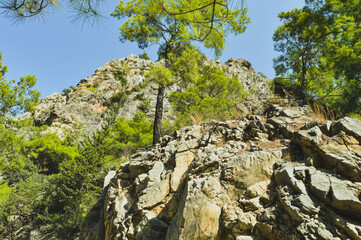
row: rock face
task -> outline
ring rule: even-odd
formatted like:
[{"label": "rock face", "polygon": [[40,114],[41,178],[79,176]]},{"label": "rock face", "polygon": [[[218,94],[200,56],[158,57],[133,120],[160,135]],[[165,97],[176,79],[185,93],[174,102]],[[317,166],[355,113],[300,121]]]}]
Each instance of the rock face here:
[{"label": "rock face", "polygon": [[[88,77],[80,81],[76,87],[69,89],[66,94],[56,93],[42,99],[36,108],[34,116],[34,120],[37,125],[42,125],[44,124],[56,127],[63,125],[83,124],[91,130],[100,124],[102,117],[102,113],[114,102],[124,97],[125,102],[118,116],[132,118],[139,109],[144,110],[150,119],[154,119],[154,111],[156,102],[157,88],[156,84],[144,84],[144,75],[154,63],[152,61],[141,59],[134,55],[131,55],[125,58],[112,60],[96,70],[92,77]],[[212,61],[208,59],[205,63],[217,66],[225,71],[227,75],[237,77],[243,84],[245,90],[253,89],[256,94],[267,96],[270,94],[267,84],[267,80],[259,76],[248,61],[240,59],[231,59],[224,64],[218,61]],[[164,118],[171,119],[171,107],[167,99],[168,92],[176,90],[176,85],[166,90],[166,97],[164,103]]]},{"label": "rock face", "polygon": [[104,206],[100,222],[104,233],[93,239],[113,240],[118,239],[171,239],[341,239],[361,239],[361,155],[360,136],[361,120],[345,118],[332,122],[320,122],[313,114],[309,106],[283,107],[272,104],[265,104],[261,109],[264,115],[249,115],[243,119],[224,122],[214,122],[186,127],[162,139],[161,143],[145,151],[136,154],[115,173],[111,172],[107,180],[108,184],[104,189]]}]

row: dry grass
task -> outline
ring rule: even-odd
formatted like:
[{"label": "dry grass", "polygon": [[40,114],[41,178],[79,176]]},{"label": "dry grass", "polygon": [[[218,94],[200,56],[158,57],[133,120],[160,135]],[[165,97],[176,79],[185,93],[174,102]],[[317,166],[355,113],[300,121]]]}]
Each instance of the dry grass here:
[{"label": "dry grass", "polygon": [[204,119],[204,115],[203,117],[200,113],[196,112],[195,113],[189,114],[188,114],[190,119],[192,123],[192,125],[200,125],[205,122],[206,119]]},{"label": "dry grass", "polygon": [[258,146],[262,149],[275,149],[281,147],[283,144],[282,145],[281,140],[276,140],[272,141],[268,141],[258,142]]},{"label": "dry grass", "polygon": [[287,98],[283,98],[278,95],[274,95],[273,97],[267,98],[267,101],[271,104],[275,104],[285,107],[290,107],[289,100]]},{"label": "dry grass", "polygon": [[310,102],[309,105],[313,111],[315,115],[316,118],[323,120],[329,120],[334,121],[339,118],[341,117],[340,114],[335,113],[335,111],[330,107],[317,101],[313,101],[315,102]]}]

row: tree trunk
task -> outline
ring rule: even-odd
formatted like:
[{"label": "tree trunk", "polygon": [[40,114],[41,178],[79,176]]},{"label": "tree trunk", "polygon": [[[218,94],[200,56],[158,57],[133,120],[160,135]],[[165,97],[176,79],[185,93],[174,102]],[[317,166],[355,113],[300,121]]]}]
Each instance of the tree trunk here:
[{"label": "tree trunk", "polygon": [[163,86],[159,85],[157,97],[156,107],[155,112],[155,116],[153,130],[153,145],[154,145],[160,142],[160,139],[162,135],[161,130],[162,123],[163,107],[163,103],[165,88],[165,86]]},{"label": "tree trunk", "polygon": [[[157,97],[157,101],[156,105],[154,122],[153,131],[153,145],[154,145],[160,142],[160,139],[162,136],[161,128],[162,124],[163,108],[163,104],[165,88],[167,86],[159,85]],[[164,59],[168,60],[168,54],[172,48],[175,36],[173,34],[170,39],[166,44],[164,52],[162,55]]]}]

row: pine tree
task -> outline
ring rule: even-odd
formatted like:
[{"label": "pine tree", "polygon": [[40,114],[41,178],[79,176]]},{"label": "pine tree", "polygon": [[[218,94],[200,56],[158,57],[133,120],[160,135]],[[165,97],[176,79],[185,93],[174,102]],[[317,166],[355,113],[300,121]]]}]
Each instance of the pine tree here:
[{"label": "pine tree", "polygon": [[[197,41],[203,43],[206,48],[214,49],[216,56],[220,56],[225,46],[225,39],[228,34],[239,34],[244,32],[249,21],[246,15],[247,10],[243,8],[237,9],[238,8],[231,9],[231,2],[222,0],[220,1],[210,0],[206,1],[194,0],[187,1],[177,0],[139,0],[126,2],[122,0],[111,15],[120,18],[126,17],[128,18],[120,28],[120,41],[126,41],[137,42],[139,47],[143,49],[152,44],[158,44],[159,48],[158,52],[159,58],[167,60],[179,44]],[[153,144],[159,143],[161,135],[161,128],[165,87],[164,83],[160,83],[158,89],[157,100],[154,123],[153,140]]]}]

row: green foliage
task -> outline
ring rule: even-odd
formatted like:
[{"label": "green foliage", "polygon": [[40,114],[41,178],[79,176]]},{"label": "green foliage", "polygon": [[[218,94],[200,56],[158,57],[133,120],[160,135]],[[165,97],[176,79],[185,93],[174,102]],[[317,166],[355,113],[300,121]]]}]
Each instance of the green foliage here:
[{"label": "green foliage", "polygon": [[71,91],[71,89],[67,88],[63,89],[62,91],[64,95],[68,95]]},{"label": "green foliage", "polygon": [[74,86],[70,86],[69,88],[62,89],[64,90],[62,91],[64,95],[68,95],[70,92],[74,90]]},{"label": "green foliage", "polygon": [[154,64],[155,65],[152,65],[149,71],[145,76],[147,81],[152,82],[156,82],[158,85],[163,86],[170,86],[173,82],[173,75],[171,71],[167,68],[163,66]]},{"label": "green foliage", "polygon": [[200,72],[199,67],[202,62],[202,54],[196,49],[192,46],[188,46],[182,50],[182,52],[171,53],[169,57],[171,63],[170,67],[177,80],[178,85],[183,88],[185,88],[189,85],[195,83],[200,76]]},{"label": "green foliage", "polygon": [[32,87],[34,87],[36,83],[36,77],[29,75],[25,77],[21,77],[19,81],[11,80],[10,81],[6,80],[5,75],[7,71],[7,67],[2,65],[2,58],[0,53],[0,116],[4,116],[7,114],[14,115],[22,111],[31,111],[35,106],[39,100],[40,94],[37,90],[33,90]]},{"label": "green foliage", "polygon": [[87,89],[93,92],[97,92],[98,90],[98,89],[92,86],[89,86]]},{"label": "green foliage", "polygon": [[353,113],[349,114],[350,117],[356,118],[361,120],[361,114]]},{"label": "green foliage", "polygon": [[73,147],[69,141],[63,141],[55,134],[46,134],[44,135],[40,135],[35,137],[26,143],[26,153],[34,163],[37,167],[39,173],[48,174],[54,174],[59,172],[59,165],[64,161],[69,161],[73,159],[79,155],[76,148]]},{"label": "green foliage", "polygon": [[[192,58],[188,51],[184,51],[185,55],[179,58],[183,64],[182,64],[186,70],[189,67],[196,74],[188,75],[188,71],[184,71],[182,69],[176,73],[178,77],[184,80],[186,88],[183,92],[176,91],[170,93],[169,99],[175,111],[178,116],[176,122],[178,126],[183,126],[191,123],[192,118],[196,118],[201,121],[203,120],[216,119],[224,119],[233,115],[235,110],[235,103],[243,100],[246,94],[243,90],[242,86],[238,79],[227,77],[223,71],[216,67],[208,66],[199,67],[197,63],[199,60],[199,56],[193,55],[195,59]],[[181,59],[188,59],[190,66]]]},{"label": "green foliage", "polygon": [[42,19],[55,9],[60,9],[63,7],[60,5],[66,2],[66,4],[74,14],[72,17],[72,22],[75,23],[81,20],[83,24],[88,21],[91,21],[93,25],[94,23],[100,16],[97,9],[99,6],[99,2],[95,0],[72,0],[60,2],[51,0],[47,1],[27,0],[28,1],[19,2],[15,0],[4,1],[0,1],[0,7],[5,10],[0,13],[4,14],[8,17],[15,20],[15,22],[19,21],[21,22],[27,19],[35,19],[40,18]]},{"label": "green foliage", "polygon": [[[108,110],[102,128],[86,138],[79,144],[74,152],[73,156],[63,159],[59,164],[59,172],[50,176],[50,184],[48,185],[39,209],[44,209],[38,213],[40,220],[45,224],[50,224],[61,238],[72,238],[74,234],[78,231],[81,223],[89,210],[98,200],[102,192],[102,182],[105,176],[107,163],[112,160],[113,153],[112,144],[114,140],[110,138],[112,129],[119,111],[120,104],[113,104]],[[64,148],[58,147],[61,153]]]},{"label": "green foliage", "polygon": [[1,181],[0,184],[0,206],[3,206],[6,200],[8,199],[12,189],[8,186],[8,182]]},{"label": "green foliage", "polygon": [[[141,87],[139,85],[135,85],[131,90],[133,92],[137,92],[141,91]],[[136,96],[141,96],[139,94]]]},{"label": "green foliage", "polygon": [[17,136],[16,132],[6,128],[4,125],[5,121],[0,119],[0,171],[8,182],[11,183],[17,182],[27,177],[29,174],[29,172],[34,172],[33,165],[23,154],[22,148],[25,141],[23,137]]},{"label": "green foliage", "polygon": [[113,70],[113,75],[115,78],[116,79],[122,83],[122,86],[126,86],[128,82],[127,83],[126,75],[127,75],[125,71],[123,70],[118,69],[114,71]]},{"label": "green foliage", "polygon": [[[244,32],[249,21],[246,9],[233,8],[231,2],[225,0],[217,1],[209,1],[191,0],[187,1],[175,0],[143,0],[125,1],[121,0],[118,6],[111,15],[119,19],[125,17],[129,18],[120,26],[120,39],[122,42],[126,41],[137,42],[139,47],[143,49],[152,44],[159,44],[158,55],[168,61],[171,53],[175,53],[179,46],[190,44],[190,42],[197,41],[203,43],[206,48],[213,49],[217,57],[220,56],[225,47],[225,38],[230,34],[239,34]],[[158,66],[152,68],[147,78],[154,81],[159,84],[154,122],[153,140],[153,144],[159,143],[161,135],[161,126],[163,111],[163,103],[165,87],[172,83],[173,80],[171,72],[166,67]]]},{"label": "green foliage", "polygon": [[97,89],[100,85],[99,81],[97,80],[95,80],[92,86],[93,88]]},{"label": "green foliage", "polygon": [[175,123],[168,120],[167,120],[163,122],[162,127],[162,133],[165,135],[169,135],[173,133],[175,131],[179,129],[179,128]]},{"label": "green foliage", "polygon": [[316,14],[306,8],[304,9],[294,9],[288,12],[280,12],[279,17],[283,24],[275,31],[273,38],[275,42],[275,50],[284,53],[275,59],[274,60],[274,66],[276,73],[276,75],[281,77],[286,76],[293,85],[298,87],[303,91],[310,91],[310,85],[318,84],[317,73],[317,69],[321,67],[321,58],[319,54],[322,46],[322,37],[328,33],[328,29],[322,19],[318,19]]},{"label": "green foliage", "polygon": [[221,54],[225,46],[225,39],[228,34],[238,34],[244,32],[249,21],[246,15],[246,9],[242,9],[232,8],[227,1],[220,1],[215,4],[211,1],[189,0],[191,1],[165,0],[153,0],[149,1],[141,0],[135,1],[121,1],[117,7],[111,15],[119,18],[126,17],[128,18],[120,28],[121,35],[119,40],[124,41],[128,40],[133,42],[137,42],[139,47],[143,49],[147,47],[151,44],[160,43],[164,52],[160,55],[166,57],[170,49],[177,43],[193,41],[200,41],[208,48],[214,49],[217,56]]},{"label": "green foliage", "polygon": [[361,23],[360,15],[361,15],[360,0],[347,1],[347,5],[344,0],[307,0],[304,8],[300,9],[295,9],[289,12],[281,13],[280,17],[283,23],[275,32],[274,39],[276,41],[275,48],[283,54],[275,60],[275,69],[278,76],[289,78],[292,84],[299,87],[307,93],[310,97],[317,98],[323,102],[330,104],[345,113],[361,113],[361,59],[360,55],[361,47],[361,29],[358,27]]},{"label": "green foliage", "polygon": [[[144,113],[138,112],[131,121],[123,118],[117,119],[120,103],[109,106],[101,129],[95,132],[77,144],[79,135],[73,131],[81,131],[81,126],[74,129],[64,130],[61,139],[56,135],[49,133],[41,133],[45,129],[32,128],[24,123],[18,124],[33,132],[26,135],[27,139],[18,135],[21,131],[13,127],[16,123],[3,120],[0,125],[0,171],[5,180],[0,183],[0,237],[9,236],[17,229],[31,221],[36,221],[42,226],[47,226],[57,239],[72,239],[79,230],[80,225],[86,218],[88,211],[101,197],[104,176],[109,169],[117,166],[139,148],[150,146],[152,141],[152,123],[146,120]],[[171,131],[172,125],[168,123],[165,127],[166,131]]]},{"label": "green foliage", "polygon": [[257,72],[257,74],[263,78],[268,79],[268,78],[265,74],[261,72]]},{"label": "green foliage", "polygon": [[[35,205],[35,200],[38,195],[38,191],[34,189],[33,184],[38,175],[34,164],[27,156],[24,150],[24,146],[26,145],[26,139],[20,135],[20,131],[14,126],[18,127],[24,125],[27,129],[29,126],[25,123],[21,123],[17,126],[13,121],[5,120],[3,117],[0,121],[0,172],[3,179],[0,184],[0,230],[1,234],[11,233],[22,225],[23,220],[33,217],[36,212],[32,210]],[[44,181],[38,181],[38,185],[44,183]]]},{"label": "green foliage", "polygon": [[115,92],[111,99],[111,102],[114,103],[118,103],[122,104],[126,101],[127,97],[127,92],[125,91],[117,91],[119,92]]},{"label": "green foliage", "polygon": [[[47,184],[47,177],[39,174],[33,174],[24,181],[21,181],[11,188],[9,193],[3,204],[0,203],[1,208],[0,212],[0,216],[2,219],[2,224],[0,225],[0,229],[3,228],[2,233],[12,234],[24,224],[33,220],[37,217],[37,209],[39,205],[42,200],[42,195],[44,192],[44,188]],[[0,191],[1,194],[1,188]]]},{"label": "green foliage", "polygon": [[139,58],[147,60],[150,60],[150,58],[146,52],[145,51],[144,49],[143,53],[138,55]]},{"label": "green foliage", "polygon": [[138,109],[144,113],[145,113],[149,112],[151,105],[150,107],[150,103],[149,99],[145,99],[143,100],[142,100],[138,106]]},{"label": "green foliage", "polygon": [[132,120],[124,118],[117,119],[111,131],[110,137],[112,140],[112,150],[114,157],[122,155],[128,157],[136,151],[137,149],[146,147],[151,146],[152,142],[152,132],[153,124],[151,121],[147,121],[143,112],[139,111],[134,115]]}]

